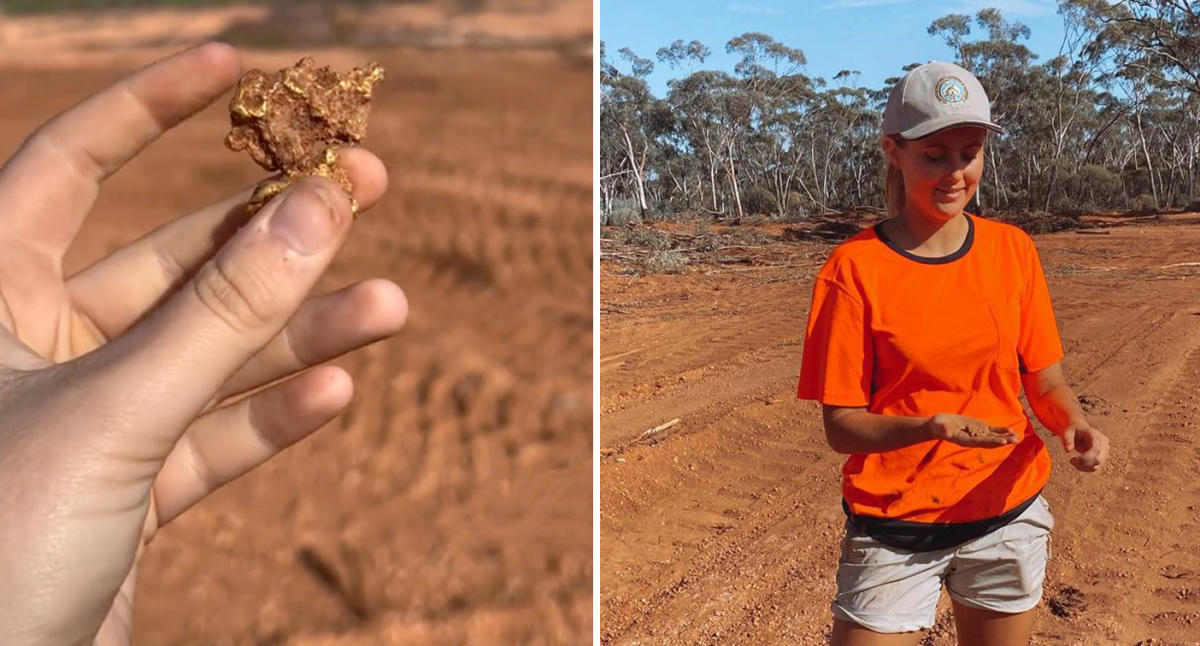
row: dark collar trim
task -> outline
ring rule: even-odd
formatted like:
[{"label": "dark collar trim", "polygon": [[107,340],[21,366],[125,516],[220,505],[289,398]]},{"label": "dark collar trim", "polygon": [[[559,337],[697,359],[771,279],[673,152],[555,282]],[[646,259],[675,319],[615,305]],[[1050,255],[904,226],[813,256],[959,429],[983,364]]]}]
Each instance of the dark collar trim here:
[{"label": "dark collar trim", "polygon": [[949,255],[938,257],[924,257],[913,254],[901,248],[884,233],[881,223],[874,225],[873,229],[881,241],[892,250],[904,257],[919,263],[937,265],[952,262],[966,255],[973,246],[975,229],[973,219],[970,215],[964,213],[968,226],[968,231],[962,246],[957,250]]}]

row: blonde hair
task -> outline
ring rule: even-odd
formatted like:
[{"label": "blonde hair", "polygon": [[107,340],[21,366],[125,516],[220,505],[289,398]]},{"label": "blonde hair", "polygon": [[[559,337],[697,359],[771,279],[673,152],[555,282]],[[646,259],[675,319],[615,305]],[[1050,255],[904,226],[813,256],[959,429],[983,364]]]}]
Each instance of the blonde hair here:
[{"label": "blonde hair", "polygon": [[[885,154],[885,163],[887,163],[887,169],[884,194],[887,211],[890,216],[897,217],[903,213],[905,202],[905,187],[902,171],[888,160]],[[899,147],[903,147],[906,141],[899,135],[887,135]]]}]

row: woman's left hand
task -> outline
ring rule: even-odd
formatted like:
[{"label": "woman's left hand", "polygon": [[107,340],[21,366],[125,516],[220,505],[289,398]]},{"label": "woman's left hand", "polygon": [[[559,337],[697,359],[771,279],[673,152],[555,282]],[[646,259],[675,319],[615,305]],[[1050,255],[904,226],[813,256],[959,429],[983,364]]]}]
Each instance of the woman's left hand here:
[{"label": "woman's left hand", "polygon": [[1107,458],[1109,447],[1109,441],[1106,435],[1094,428],[1087,421],[1081,420],[1071,424],[1059,434],[1064,448],[1068,453],[1079,452],[1070,458],[1070,462],[1078,471],[1093,472],[1100,468]]}]

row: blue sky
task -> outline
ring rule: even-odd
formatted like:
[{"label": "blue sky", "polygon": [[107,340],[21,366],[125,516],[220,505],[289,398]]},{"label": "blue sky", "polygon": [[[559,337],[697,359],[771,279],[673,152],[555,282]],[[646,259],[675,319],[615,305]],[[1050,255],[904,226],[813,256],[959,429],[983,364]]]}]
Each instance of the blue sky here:
[{"label": "blue sky", "polygon": [[[952,51],[938,38],[925,33],[932,21],[949,13],[974,14],[983,7],[998,7],[1008,21],[1017,20],[1029,26],[1033,35],[1025,44],[1039,56],[1038,63],[1057,55],[1064,31],[1055,0],[622,0],[598,0],[599,36],[605,41],[607,56],[626,72],[630,66],[616,55],[621,47],[630,47],[637,55],[654,60],[657,49],[677,39],[703,41],[712,51],[703,68],[732,71],[736,58],[725,53],[725,43],[733,37],[749,31],[761,31],[786,45],[804,51],[808,62],[805,73],[830,79],[842,68],[862,72],[857,84],[879,89],[886,78],[903,74],[901,68],[908,63],[953,59]],[[668,79],[682,75],[655,61],[655,70],[649,79],[655,95],[664,96]],[[982,33],[972,21],[971,40]]]}]

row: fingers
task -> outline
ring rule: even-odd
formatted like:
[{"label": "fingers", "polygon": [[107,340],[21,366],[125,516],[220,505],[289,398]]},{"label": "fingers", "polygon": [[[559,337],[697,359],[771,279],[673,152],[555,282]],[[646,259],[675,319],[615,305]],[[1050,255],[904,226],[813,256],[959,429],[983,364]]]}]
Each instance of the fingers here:
[{"label": "fingers", "polygon": [[245,392],[395,334],[404,324],[408,311],[406,298],[398,286],[387,280],[375,278],[332,293],[310,299],[303,304],[283,331],[225,382],[213,399],[217,401]]},{"label": "fingers", "polygon": [[353,383],[345,370],[332,366],[321,366],[275,385],[229,406],[216,409],[198,418],[186,431],[168,456],[153,486],[159,525],[164,525],[211,492],[256,467],[327,423],[348,405],[353,393]]},{"label": "fingers", "polygon": [[[234,196],[166,224],[92,265],[69,279],[67,285],[73,303],[90,318],[106,337],[112,339],[122,334],[165,296],[184,282],[226,242],[246,220],[243,206],[253,189],[247,189]],[[387,174],[382,162],[373,154],[361,148],[347,148],[340,151],[339,163],[347,172],[354,187],[354,198],[364,211],[380,199],[387,187]]]},{"label": "fingers", "polygon": [[104,384],[96,386],[118,394],[121,407],[139,407],[138,428],[127,430],[118,441],[166,455],[182,430],[201,411],[226,380],[280,332],[300,306],[345,239],[351,218],[348,197],[327,179],[306,177],[273,199],[190,278],[160,306],[117,339],[84,356],[87,372]]},{"label": "fingers", "polygon": [[[1105,435],[1093,429],[1088,429],[1085,434],[1081,429],[1075,446],[1083,451],[1080,454],[1071,458],[1070,462],[1076,469],[1086,472],[1093,472],[1099,469],[1107,459],[1108,453],[1108,440]],[[1079,441],[1085,438],[1087,441]]]},{"label": "fingers", "polygon": [[1008,427],[993,426],[980,419],[954,414],[936,414],[927,422],[932,425],[934,436],[964,446],[980,448],[993,448],[1018,443],[1022,438]]},{"label": "fingers", "polygon": [[1076,456],[1071,456],[1070,463],[1078,470],[1084,472],[1096,472],[1102,465],[1103,461],[1098,456],[1094,455],[1081,454]]},{"label": "fingers", "polygon": [[992,426],[988,429],[990,433],[1004,440],[1006,444],[1014,444],[1019,442],[1021,438],[1016,432],[1007,427],[1002,427]]},{"label": "fingers", "polygon": [[981,420],[966,418],[967,420],[957,432],[952,441],[968,446],[983,448],[993,448],[1017,443],[1021,440],[1017,434],[1007,427],[992,426]]},{"label": "fingers", "polygon": [[233,84],[241,71],[236,49],[221,43],[209,43],[156,62],[92,96],[45,124],[28,139],[0,173],[0,198],[5,203],[3,234],[60,260],[95,199],[99,183],[166,131],[213,101]]},{"label": "fingers", "polygon": [[977,435],[972,435],[964,434],[954,441],[965,446],[980,448],[995,448],[1011,444],[1015,444],[1019,442],[1019,438],[1007,429],[1000,429],[1007,432],[998,432],[992,430],[985,434]]},{"label": "fingers", "polygon": [[1074,452],[1075,448],[1075,441],[1076,429],[1073,427],[1069,427],[1061,434],[1061,439],[1064,450],[1069,453]]}]

